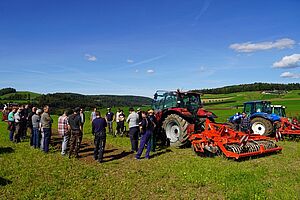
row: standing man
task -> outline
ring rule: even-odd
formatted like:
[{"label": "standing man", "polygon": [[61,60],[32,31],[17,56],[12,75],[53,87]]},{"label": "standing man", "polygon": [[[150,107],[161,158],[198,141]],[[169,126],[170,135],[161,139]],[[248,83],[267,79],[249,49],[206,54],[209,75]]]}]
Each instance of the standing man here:
[{"label": "standing man", "polygon": [[106,120],[102,118],[101,119],[100,112],[97,111],[96,114],[96,118],[93,120],[92,125],[92,132],[95,137],[94,140],[95,147],[94,152],[94,159],[99,161],[100,163],[103,162],[103,156],[105,148],[106,138],[106,131],[105,127],[107,126]]},{"label": "standing man", "polygon": [[91,114],[91,119],[90,117],[91,124],[92,122],[96,117],[96,113],[97,109],[96,106],[93,110],[93,112]]},{"label": "standing man", "polygon": [[156,146],[156,141],[157,137],[156,132],[157,121],[155,115],[154,116],[154,112],[151,108],[148,112],[148,116],[149,122],[150,122],[152,126],[149,128],[151,128],[151,132],[152,132],[150,140],[151,146],[151,151],[154,152],[155,152]]},{"label": "standing man", "polygon": [[43,109],[44,111],[42,115],[41,116],[41,127],[43,131],[44,136],[43,143],[43,148],[42,150],[46,153],[50,152],[49,151],[49,147],[51,136],[51,128],[52,120],[50,116],[50,111],[49,106],[45,105]]},{"label": "standing man", "polygon": [[83,129],[85,121],[85,114],[83,108],[80,108],[80,112],[81,124],[82,128],[81,126],[81,134],[79,138],[80,140],[80,144],[78,145],[81,145],[82,140],[84,132],[84,129]]},{"label": "standing man", "polygon": [[251,122],[250,124],[250,119],[244,111],[242,114],[242,116],[240,126],[240,131],[247,133],[249,133],[250,129],[251,125],[250,127]]},{"label": "standing man", "polygon": [[[20,128],[20,137],[22,140],[26,139],[27,133],[27,116],[28,112],[26,108],[24,108],[24,106],[19,107],[21,108],[20,116],[20,120],[19,124]],[[28,106],[27,104],[26,106]]]},{"label": "standing man", "polygon": [[151,142],[151,137],[153,128],[153,124],[149,118],[148,116],[147,118],[147,113],[143,111],[142,114],[141,128],[142,128],[141,135],[142,136],[141,139],[140,146],[137,153],[135,158],[139,160],[145,147],[147,144],[147,149],[146,153],[145,158],[148,159],[150,158]]},{"label": "standing man", "polygon": [[21,130],[20,126],[21,116],[22,109],[20,106],[17,111],[14,115],[15,128],[15,132],[13,137],[13,141],[16,143],[19,143],[20,141],[21,134]]},{"label": "standing man", "polygon": [[10,141],[13,141],[14,133],[16,127],[15,124],[15,120],[14,116],[16,112],[16,108],[13,108],[11,112],[8,115],[8,130],[10,131],[9,133],[9,137]]},{"label": "standing man", "polygon": [[68,117],[68,125],[71,132],[71,141],[70,145],[69,158],[71,158],[71,156],[74,152],[75,157],[77,158],[79,157],[78,153],[80,148],[80,137],[82,129],[82,126],[80,114],[80,108],[76,107],[78,108],[75,108],[73,114]]},{"label": "standing man", "polygon": [[39,146],[40,128],[41,130],[40,118],[41,118],[40,116],[42,112],[42,110],[40,109],[38,109],[31,118],[32,130],[33,128],[32,143],[33,141],[32,145],[34,148],[38,148]]},{"label": "standing man", "polygon": [[117,124],[116,132],[115,133],[115,137],[117,134],[121,134],[119,135],[123,136],[125,129],[125,124],[124,126],[125,120],[125,115],[123,111],[124,110],[119,110],[121,111],[117,112],[118,114],[119,115],[115,117],[118,119]]},{"label": "standing man", "polygon": [[116,126],[115,137],[119,132],[120,128],[119,123],[120,119],[119,121],[119,117],[121,113],[121,109],[119,107],[116,113],[116,119],[115,117],[116,121],[117,127]]},{"label": "standing man", "polygon": [[66,151],[68,146],[70,136],[68,128],[68,112],[66,111],[64,111],[63,115],[58,118],[58,132],[63,138],[62,144],[62,148],[61,155],[66,155]]},{"label": "standing man", "polygon": [[113,128],[114,114],[115,113],[111,112],[111,108],[107,108],[108,111],[107,112],[105,117],[108,125],[109,133],[112,134],[113,132]]},{"label": "standing man", "polygon": [[30,146],[33,146],[33,129],[32,118],[34,114],[35,116],[37,109],[36,107],[32,107],[32,110],[31,111],[28,115],[27,126],[30,130],[30,135],[31,133],[30,138]]},{"label": "standing man", "polygon": [[128,124],[129,122],[129,135],[131,143],[131,152],[137,152],[138,150],[138,142],[139,124],[139,117],[137,113],[136,113],[132,107],[131,109],[130,107],[129,112],[130,113],[126,121]]}]

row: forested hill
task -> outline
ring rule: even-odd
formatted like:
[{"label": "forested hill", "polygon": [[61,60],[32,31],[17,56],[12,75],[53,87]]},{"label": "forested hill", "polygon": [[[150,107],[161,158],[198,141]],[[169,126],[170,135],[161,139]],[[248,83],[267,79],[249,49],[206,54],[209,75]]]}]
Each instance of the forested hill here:
[{"label": "forested hill", "polygon": [[84,95],[73,93],[56,93],[52,94],[41,95],[37,99],[38,105],[48,105],[52,107],[59,108],[73,108],[77,106],[89,109],[95,107],[114,107],[121,106],[119,107],[128,106],[134,106],[151,105],[152,99],[147,97],[135,96],[129,96],[107,95]]},{"label": "forested hill", "polygon": [[206,89],[196,89],[191,91],[194,91],[199,92],[205,94],[225,94],[238,92],[255,91],[266,91],[281,90],[285,91],[294,90],[299,90],[300,88],[300,84],[298,83],[279,84],[275,83],[254,83],[250,84],[242,84],[238,85],[226,86],[218,88]]},{"label": "forested hill", "polygon": [[40,107],[44,105],[48,105],[55,110],[57,110],[69,108],[73,108],[78,106],[89,110],[95,107],[101,108],[110,107],[134,107],[147,105],[151,105],[153,99],[146,97],[138,96],[134,96],[126,95],[128,96],[114,95],[85,95],[73,93],[64,93],[44,94],[32,93],[34,92],[17,91],[13,88],[4,88],[0,90],[0,108],[4,106],[2,104],[8,103],[29,104],[35,105]]}]

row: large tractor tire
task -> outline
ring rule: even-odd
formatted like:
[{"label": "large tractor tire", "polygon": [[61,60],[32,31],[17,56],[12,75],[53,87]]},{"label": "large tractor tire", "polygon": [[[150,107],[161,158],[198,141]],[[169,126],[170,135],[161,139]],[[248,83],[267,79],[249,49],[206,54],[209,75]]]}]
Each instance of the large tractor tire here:
[{"label": "large tractor tire", "polygon": [[272,134],[273,130],[273,126],[271,122],[270,121],[263,118],[257,117],[258,118],[253,118],[251,121],[252,127],[251,127],[254,134],[256,134],[268,136]]},{"label": "large tractor tire", "polygon": [[164,130],[166,134],[166,136],[170,142],[170,145],[173,146],[177,147],[181,147],[187,144],[188,142],[188,137],[187,128],[189,124],[187,121],[178,115],[176,114],[170,114],[170,115],[166,117],[166,118],[163,122],[162,127]]}]

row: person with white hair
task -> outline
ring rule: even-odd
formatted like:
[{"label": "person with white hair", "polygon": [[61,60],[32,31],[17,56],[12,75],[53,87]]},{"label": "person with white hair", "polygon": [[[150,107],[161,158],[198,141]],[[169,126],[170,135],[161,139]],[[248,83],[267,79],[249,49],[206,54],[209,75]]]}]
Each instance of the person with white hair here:
[{"label": "person with white hair", "polygon": [[41,126],[40,123],[40,118],[41,118],[40,116],[42,112],[42,110],[41,109],[37,109],[35,113],[31,118],[32,124],[33,133],[32,140],[32,147],[35,148],[39,148],[39,144],[40,140],[39,138]]},{"label": "person with white hair", "polygon": [[13,141],[16,143],[22,142],[21,141],[20,139],[21,135],[21,130],[22,132],[20,125],[21,117],[22,107],[20,107],[14,115],[15,125],[15,132],[13,137]]}]

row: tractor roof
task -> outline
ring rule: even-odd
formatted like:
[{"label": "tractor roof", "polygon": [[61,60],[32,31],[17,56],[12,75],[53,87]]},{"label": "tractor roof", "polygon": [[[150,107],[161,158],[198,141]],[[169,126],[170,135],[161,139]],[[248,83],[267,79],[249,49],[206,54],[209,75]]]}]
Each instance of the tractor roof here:
[{"label": "tractor roof", "polygon": [[285,106],[281,105],[271,105],[271,107],[280,108],[287,108]]},{"label": "tractor roof", "polygon": [[[181,94],[193,94],[202,95],[202,94],[198,92],[186,91],[179,91],[180,95]],[[163,90],[158,90],[155,92],[159,93],[157,92],[162,93],[174,93],[174,94],[178,92],[178,91],[174,91],[170,90],[171,91]]]}]

